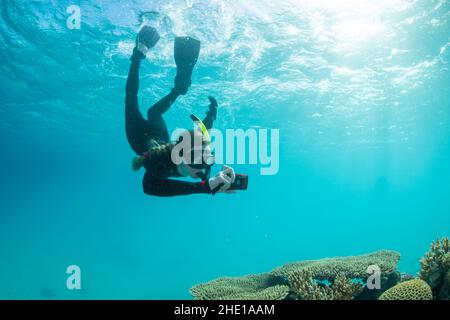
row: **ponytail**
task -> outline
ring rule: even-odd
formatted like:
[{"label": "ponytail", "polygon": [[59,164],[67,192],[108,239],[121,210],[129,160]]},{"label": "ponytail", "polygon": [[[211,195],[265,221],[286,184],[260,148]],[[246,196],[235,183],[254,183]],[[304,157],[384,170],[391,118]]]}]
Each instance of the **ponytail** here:
[{"label": "ponytail", "polygon": [[154,146],[147,151],[142,154],[137,156],[132,159],[132,169],[135,171],[139,171],[143,166],[146,160],[150,159],[158,161],[157,159],[161,159],[162,161],[166,161],[171,159],[171,153],[175,144],[173,143],[161,144],[163,145],[155,144],[158,146]]},{"label": "ponytail", "polygon": [[135,171],[139,171],[142,167],[147,157],[143,156],[137,156],[133,158],[132,163],[132,169]]}]

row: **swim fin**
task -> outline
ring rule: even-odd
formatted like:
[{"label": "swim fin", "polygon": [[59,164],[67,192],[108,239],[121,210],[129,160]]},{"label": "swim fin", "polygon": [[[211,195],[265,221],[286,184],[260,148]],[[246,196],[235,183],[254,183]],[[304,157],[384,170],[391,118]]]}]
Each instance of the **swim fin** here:
[{"label": "swim fin", "polygon": [[157,43],[159,41],[160,37],[156,29],[152,27],[146,25],[142,27],[138,33],[136,40],[136,49],[142,54],[141,58],[145,58],[146,55],[149,49],[153,48]]},{"label": "swim fin", "polygon": [[174,54],[175,60],[177,67],[177,74],[175,80],[175,88],[179,94],[185,95],[187,92],[191,84],[191,78],[194,67],[197,62],[199,56],[200,50],[200,41],[190,37],[178,37],[175,39]]}]

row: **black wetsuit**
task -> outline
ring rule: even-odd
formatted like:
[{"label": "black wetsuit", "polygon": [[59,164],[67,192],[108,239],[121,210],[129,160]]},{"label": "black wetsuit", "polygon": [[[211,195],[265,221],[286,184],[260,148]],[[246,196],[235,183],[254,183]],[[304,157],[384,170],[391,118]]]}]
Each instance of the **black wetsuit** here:
[{"label": "black wetsuit", "polygon": [[[168,130],[165,122],[162,116],[170,107],[175,101],[179,95],[176,89],[172,89],[172,91],[149,109],[147,115],[147,121],[142,115],[139,109],[138,98],[137,96],[139,88],[139,71],[141,59],[135,49],[135,51],[133,55],[126,86],[125,114],[127,139],[131,147],[137,154],[141,155],[149,150],[149,141],[154,140],[161,144],[170,142]],[[168,177],[180,177],[175,164],[171,160],[170,155],[162,162],[160,158],[158,163],[150,161],[145,164],[146,173],[143,179],[143,189],[145,193],[150,195],[166,197],[199,193],[210,193],[204,182],[196,183],[170,179]],[[216,115],[209,111],[204,121],[206,128],[211,129]]]}]

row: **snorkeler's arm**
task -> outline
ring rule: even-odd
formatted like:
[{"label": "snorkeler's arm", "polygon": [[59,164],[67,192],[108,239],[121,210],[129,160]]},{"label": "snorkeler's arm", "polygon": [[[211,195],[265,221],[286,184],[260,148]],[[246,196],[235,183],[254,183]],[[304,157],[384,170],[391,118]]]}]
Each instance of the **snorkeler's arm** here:
[{"label": "snorkeler's arm", "polygon": [[210,96],[211,97],[208,97],[210,101],[209,109],[205,118],[203,121],[203,123],[208,130],[210,130],[213,126],[213,122],[216,120],[217,114],[218,103],[217,103],[216,99]]},{"label": "snorkeler's arm", "polygon": [[143,184],[143,188],[145,193],[149,195],[163,197],[169,197],[182,195],[199,194],[210,194],[211,192],[208,186],[203,182],[197,183],[177,180],[165,178],[159,178],[153,176],[147,172],[144,177]]}]

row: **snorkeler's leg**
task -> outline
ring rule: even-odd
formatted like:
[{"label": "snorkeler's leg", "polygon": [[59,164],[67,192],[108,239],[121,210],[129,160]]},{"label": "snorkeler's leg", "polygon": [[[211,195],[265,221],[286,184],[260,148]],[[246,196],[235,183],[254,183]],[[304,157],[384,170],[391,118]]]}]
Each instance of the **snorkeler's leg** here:
[{"label": "snorkeler's leg", "polygon": [[147,116],[148,121],[147,124],[150,135],[152,139],[156,139],[160,142],[169,142],[169,135],[167,127],[165,122],[162,116],[171,106],[175,101],[179,95],[174,89],[171,92],[148,109]]},{"label": "snorkeler's leg", "polygon": [[126,87],[126,101],[137,100],[137,94],[139,90],[139,70],[141,61],[144,57],[136,48],[133,50],[133,54],[131,58],[131,63],[127,80]]},{"label": "snorkeler's leg", "polygon": [[171,106],[179,96],[180,94],[174,89],[172,89],[171,92],[149,108],[147,115],[149,119],[154,116],[160,116],[167,112]]},{"label": "snorkeler's leg", "polygon": [[213,126],[213,122],[216,120],[217,114],[218,103],[217,103],[216,99],[210,96],[211,97],[208,97],[210,101],[209,109],[207,112],[207,114],[203,121],[204,124],[207,129],[210,130]]},{"label": "snorkeler's leg", "polygon": [[131,64],[127,81],[126,88],[125,111],[125,119],[126,135],[131,148],[138,154],[145,152],[147,140],[145,135],[146,131],[146,121],[143,117],[139,109],[138,98],[137,96],[139,88],[139,70],[141,61],[144,56],[135,48],[131,60]]},{"label": "snorkeler's leg", "polygon": [[131,65],[126,89],[127,97],[136,98],[137,100],[137,95],[139,88],[139,69],[141,61],[144,59],[149,49],[153,48],[157,43],[159,41],[160,37],[156,29],[152,27],[148,26],[143,26],[139,32],[136,38],[136,45],[133,50],[133,54],[131,58],[132,63]]},{"label": "snorkeler's leg", "polygon": [[149,26],[145,26],[140,29],[136,38],[136,46],[133,51],[129,73],[126,86],[126,95],[125,106],[126,132],[127,138],[131,147],[137,154],[141,154],[147,151],[148,147],[147,146],[149,135],[147,129],[147,122],[142,115],[139,109],[138,99],[137,95],[139,90],[139,70],[141,62],[145,57],[149,49],[153,48],[159,40],[159,35],[156,29]]}]

